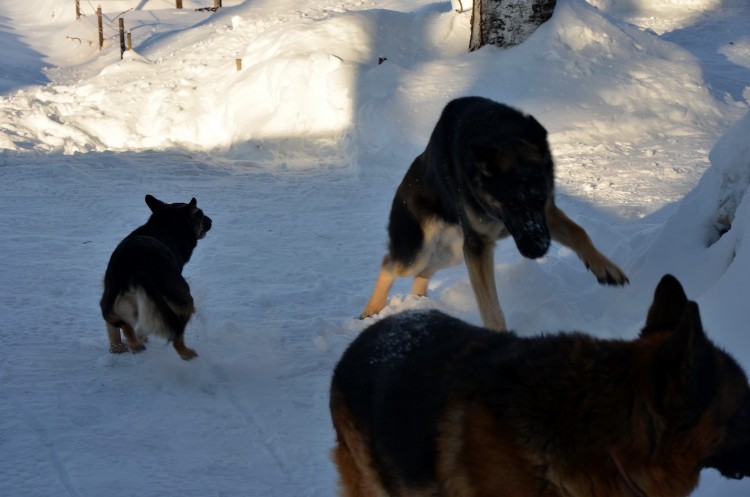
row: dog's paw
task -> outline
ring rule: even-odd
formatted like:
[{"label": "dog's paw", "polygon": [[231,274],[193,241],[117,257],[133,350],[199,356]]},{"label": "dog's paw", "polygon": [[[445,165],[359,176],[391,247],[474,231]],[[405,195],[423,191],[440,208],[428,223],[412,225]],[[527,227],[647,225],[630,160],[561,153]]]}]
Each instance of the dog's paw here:
[{"label": "dog's paw", "polygon": [[128,346],[130,350],[134,353],[138,353],[143,351],[146,350],[146,346],[141,342],[136,342],[132,343],[128,343]]},{"label": "dog's paw", "polygon": [[629,284],[629,280],[625,273],[617,266],[607,260],[607,263],[599,265],[595,267],[587,263],[586,266],[596,277],[598,282],[603,285],[622,286]]},{"label": "dog's paw", "polygon": [[607,271],[606,277],[602,278],[598,278],[598,282],[603,285],[618,286],[623,286],[629,283],[629,279],[625,275],[621,273],[614,275]]},{"label": "dog's paw", "polygon": [[192,359],[198,356],[197,352],[194,350],[186,347],[178,351],[178,353],[182,359],[187,361]]},{"label": "dog's paw", "polygon": [[125,344],[121,343],[117,344],[111,344],[109,348],[109,352],[115,354],[119,354],[124,353],[129,351],[129,349]]},{"label": "dog's paw", "polygon": [[362,320],[376,316],[387,306],[387,302],[382,303],[378,302],[379,303],[373,304],[369,303],[360,315],[359,319]]}]

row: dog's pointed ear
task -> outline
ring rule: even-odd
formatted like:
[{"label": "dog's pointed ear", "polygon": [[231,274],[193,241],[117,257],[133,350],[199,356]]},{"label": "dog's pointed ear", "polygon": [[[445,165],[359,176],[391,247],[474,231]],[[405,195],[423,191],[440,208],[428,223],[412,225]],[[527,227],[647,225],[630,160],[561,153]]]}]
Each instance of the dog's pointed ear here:
[{"label": "dog's pointed ear", "polygon": [[683,426],[690,426],[697,422],[708,407],[715,393],[716,374],[715,363],[711,358],[715,348],[704,332],[698,307],[695,302],[690,301],[686,303],[683,315],[669,337],[661,345],[654,358],[656,367],[653,379],[657,399],[662,415],[672,418]]},{"label": "dog's pointed ear", "polygon": [[675,329],[682,319],[688,304],[688,299],[681,284],[674,276],[667,274],[661,280],[656,288],[653,301],[649,309],[646,320],[646,324],[641,333],[641,337],[651,332],[672,330]]},{"label": "dog's pointed ear", "polygon": [[709,343],[708,339],[704,332],[699,310],[697,303],[691,301],[686,302],[683,314],[680,320],[675,327],[670,338],[665,342],[665,346],[672,349],[676,359],[680,359],[684,361],[690,357],[696,347],[701,347]]},{"label": "dog's pointed ear", "polygon": [[145,197],[145,201],[148,206],[153,213],[163,208],[166,204],[148,193]]},{"label": "dog's pointed ear", "polygon": [[193,197],[189,203],[188,205],[191,209],[195,209],[197,205],[197,202],[195,198]]}]

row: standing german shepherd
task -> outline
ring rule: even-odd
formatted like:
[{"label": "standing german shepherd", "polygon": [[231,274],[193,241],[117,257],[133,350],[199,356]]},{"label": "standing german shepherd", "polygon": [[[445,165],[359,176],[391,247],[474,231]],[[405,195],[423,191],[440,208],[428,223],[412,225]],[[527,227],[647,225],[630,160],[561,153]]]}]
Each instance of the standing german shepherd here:
[{"label": "standing german shepherd", "polygon": [[369,327],[351,344],[334,371],[329,404],[338,441],[333,453],[344,497],[684,497],[696,487],[701,468],[715,468],[728,478],[750,477],[750,390],[745,373],[729,355],[713,345],[702,329],[697,304],[688,301],[679,281],[668,275],[659,283],[641,335],[633,341],[602,340],[578,333],[521,338],[512,333],[498,333],[468,324],[435,311],[402,313],[382,320]]},{"label": "standing german shepherd", "polygon": [[495,330],[507,329],[495,286],[493,250],[496,239],[512,236],[520,253],[527,258],[539,258],[547,252],[551,238],[572,249],[602,284],[621,285],[629,282],[624,272],[598,251],[585,231],[570,219],[555,205],[553,162],[547,141],[547,132],[534,118],[502,104],[480,97],[467,97],[454,100],[445,107],[424,152],[415,159],[397,190],[391,208],[389,224],[389,252],[384,258],[375,288],[362,314],[362,318],[377,314],[386,306],[389,291],[396,277],[415,276],[412,294],[426,296],[429,279],[436,271],[460,263],[462,254],[467,266],[470,280],[484,325]]},{"label": "standing german shepherd", "polygon": [[[211,229],[212,221],[197,206],[195,197],[188,203],[177,203],[167,204],[147,194],[145,200],[152,213],[147,223],[129,234],[117,247],[111,257],[104,278],[104,291],[100,304],[107,329],[111,353],[121,353],[130,350],[137,352],[145,349],[143,342],[148,334],[160,335],[171,341],[179,356],[187,361],[198,354],[184,344],[184,330],[195,309],[188,284],[182,276],[182,269],[189,260],[197,243]],[[120,329],[126,338],[127,346],[121,342]]]}]

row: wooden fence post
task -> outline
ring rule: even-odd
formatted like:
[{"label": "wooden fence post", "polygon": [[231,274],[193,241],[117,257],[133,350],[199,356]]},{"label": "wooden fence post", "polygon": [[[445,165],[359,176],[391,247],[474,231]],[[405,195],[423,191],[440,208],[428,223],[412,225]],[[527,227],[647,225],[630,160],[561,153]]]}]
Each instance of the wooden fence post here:
[{"label": "wooden fence post", "polygon": [[121,59],[123,59],[124,53],[126,49],[125,40],[124,24],[124,20],[121,16],[118,20],[119,22],[119,34],[121,54]]},{"label": "wooden fence post", "polygon": [[103,46],[103,27],[102,10],[101,5],[98,5],[96,13],[97,13],[98,33],[99,49],[101,50]]},{"label": "wooden fence post", "polygon": [[132,50],[132,40],[131,31],[128,31],[126,35],[127,37],[127,48],[128,50]]},{"label": "wooden fence post", "polygon": [[214,0],[214,8],[221,8],[222,6],[222,0]]},{"label": "wooden fence post", "polygon": [[76,14],[76,20],[79,20],[81,16],[80,0],[75,0]]},{"label": "wooden fence post", "polygon": [[243,70],[242,69],[242,59],[240,58],[236,58],[238,59],[235,59],[236,66],[236,70],[239,71]]},{"label": "wooden fence post", "polygon": [[182,9],[183,7],[183,0],[176,0],[176,8],[178,9]]}]

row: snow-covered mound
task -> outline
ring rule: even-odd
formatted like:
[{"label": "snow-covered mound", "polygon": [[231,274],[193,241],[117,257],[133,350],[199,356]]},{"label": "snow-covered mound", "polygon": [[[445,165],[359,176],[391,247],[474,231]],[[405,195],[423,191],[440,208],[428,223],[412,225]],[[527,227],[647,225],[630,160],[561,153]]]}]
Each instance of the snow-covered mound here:
[{"label": "snow-covered mound", "polygon": [[[611,153],[621,153],[605,144],[612,141],[626,142],[643,135],[653,136],[654,144],[685,133],[701,133],[718,125],[722,113],[704,86],[699,64],[689,53],[633,26],[619,25],[582,0],[561,0],[552,19],[538,30],[526,44],[504,52],[492,47],[467,55],[469,13],[456,13],[447,2],[409,13],[378,9],[339,13],[335,8],[308,8],[289,12],[281,18],[263,3],[249,2],[212,14],[168,10],[136,11],[123,14],[133,31],[134,49],[120,61],[118,44],[109,40],[102,55],[76,68],[77,80],[68,73],[53,72],[60,83],[23,89],[2,98],[0,110],[0,146],[12,150],[53,150],[68,153],[110,150],[160,150],[178,147],[258,160],[299,159],[303,162],[348,163],[353,146],[375,151],[398,144],[419,147],[443,105],[451,98],[468,94],[481,94],[534,112],[553,133],[556,152],[573,160],[582,145],[602,144]],[[38,0],[58,19],[62,14],[57,6]],[[163,24],[158,30],[144,29],[155,18]],[[76,24],[78,30],[91,19],[87,16]],[[57,37],[70,37],[68,26]],[[242,59],[242,70],[236,70],[235,59]],[[123,2],[107,10],[126,9]],[[394,124],[384,129],[383,119]],[[83,53],[96,49],[81,47]]]},{"label": "snow-covered mound", "polygon": [[637,255],[631,264],[632,286],[617,300],[621,310],[627,307],[637,308],[648,303],[650,291],[663,273],[675,273],[684,284],[688,293],[702,304],[708,322],[715,323],[720,338],[750,356],[750,337],[735,328],[739,317],[747,312],[746,293],[743,289],[750,271],[750,247],[748,243],[750,220],[750,145],[747,138],[750,134],[750,112],[726,131],[710,153],[711,164],[695,187],[685,197],[667,219],[651,236],[641,236],[629,243]]}]

